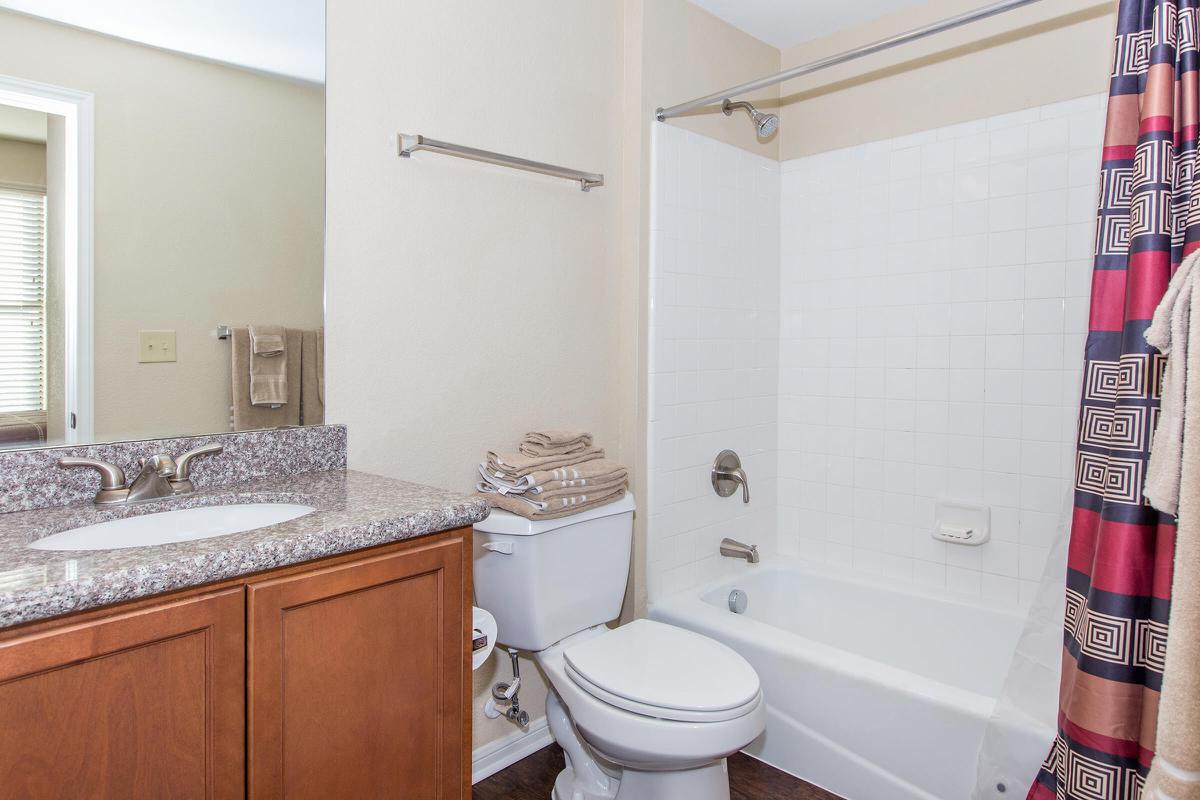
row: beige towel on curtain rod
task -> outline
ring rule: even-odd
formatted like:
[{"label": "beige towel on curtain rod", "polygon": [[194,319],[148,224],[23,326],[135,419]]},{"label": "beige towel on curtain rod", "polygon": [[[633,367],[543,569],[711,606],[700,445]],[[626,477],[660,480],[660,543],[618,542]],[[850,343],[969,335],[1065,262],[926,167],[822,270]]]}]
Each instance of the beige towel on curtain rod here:
[{"label": "beige towel on curtain rod", "polygon": [[[276,325],[251,325],[249,329],[250,341],[250,395],[252,404],[256,406],[278,406],[288,402],[288,358],[287,336],[284,327]],[[298,379],[298,373],[293,372],[293,381]]]},{"label": "beige towel on curtain rod", "polygon": [[301,425],[318,425],[324,423],[324,406],[323,391],[321,386],[323,365],[322,350],[323,329],[301,331],[302,348],[300,372],[301,394]]},{"label": "beige towel on curtain rod", "polygon": [[1162,406],[1147,471],[1146,497],[1160,510],[1178,509],[1171,605],[1154,755],[1142,800],[1200,800],[1200,342],[1190,342],[1190,336],[1200,334],[1200,254],[1193,254],[1179,267],[1146,335],[1147,341],[1168,354],[1167,374],[1163,389]]},{"label": "beige towel on curtain rod", "polygon": [[1166,513],[1176,514],[1180,490],[1184,425],[1184,411],[1189,359],[1189,324],[1194,285],[1197,274],[1197,253],[1185,259],[1176,271],[1145,335],[1146,341],[1168,357],[1161,393],[1162,397],[1159,418],[1152,438],[1151,457],[1146,469],[1145,495],[1154,507]]},{"label": "beige towel on curtain rod", "polygon": [[[300,424],[300,381],[289,381],[288,403],[275,408],[254,405],[251,401],[250,386],[251,345],[248,327],[232,328],[231,337],[231,377],[233,429],[240,431]],[[299,331],[288,331],[286,335],[286,354],[281,357],[287,359],[288,370],[299,376],[301,367],[301,337]]]}]

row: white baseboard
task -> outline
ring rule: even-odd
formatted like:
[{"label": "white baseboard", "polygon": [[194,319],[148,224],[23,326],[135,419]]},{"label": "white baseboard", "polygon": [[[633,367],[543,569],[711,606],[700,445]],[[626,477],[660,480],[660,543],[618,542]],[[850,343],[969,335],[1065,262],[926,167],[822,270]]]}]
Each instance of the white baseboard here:
[{"label": "white baseboard", "polygon": [[542,717],[530,723],[527,729],[515,731],[501,738],[488,743],[474,750],[472,754],[472,783],[473,785],[550,744],[553,740],[546,717]]}]

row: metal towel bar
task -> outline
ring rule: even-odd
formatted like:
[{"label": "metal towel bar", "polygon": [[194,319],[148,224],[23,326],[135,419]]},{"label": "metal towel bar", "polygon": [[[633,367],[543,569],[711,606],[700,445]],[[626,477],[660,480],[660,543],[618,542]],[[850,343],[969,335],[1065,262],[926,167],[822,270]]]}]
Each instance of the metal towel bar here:
[{"label": "metal towel bar", "polygon": [[424,150],[486,163],[563,178],[579,182],[582,190],[586,192],[595,187],[604,186],[604,174],[585,172],[559,166],[431,139],[419,134],[409,134],[399,133],[398,138],[398,156],[408,159],[413,153]]}]

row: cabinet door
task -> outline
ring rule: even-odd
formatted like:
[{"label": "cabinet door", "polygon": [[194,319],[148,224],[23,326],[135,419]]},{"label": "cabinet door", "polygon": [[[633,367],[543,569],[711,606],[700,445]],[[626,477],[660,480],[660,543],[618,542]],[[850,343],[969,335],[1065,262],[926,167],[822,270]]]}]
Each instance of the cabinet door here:
[{"label": "cabinet door", "polygon": [[467,783],[463,762],[469,653],[463,541],[460,537],[248,586],[249,790],[256,800],[268,798],[460,798]]},{"label": "cabinet door", "polygon": [[244,797],[244,593],[240,587],[4,639],[0,644],[0,790],[7,798],[237,798]]}]

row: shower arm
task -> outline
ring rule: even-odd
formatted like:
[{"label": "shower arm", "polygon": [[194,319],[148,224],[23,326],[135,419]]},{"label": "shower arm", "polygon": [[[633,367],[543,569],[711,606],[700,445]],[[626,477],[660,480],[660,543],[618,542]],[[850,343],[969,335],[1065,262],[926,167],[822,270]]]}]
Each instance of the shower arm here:
[{"label": "shower arm", "polygon": [[847,51],[810,62],[700,98],[665,108],[656,109],[656,119],[661,122],[701,107],[717,104],[732,97],[745,94],[892,48],[915,41],[1041,1],[1037,0],[1001,0],[992,4],[914,29]]},{"label": "shower arm", "polygon": [[757,109],[749,102],[745,101],[732,101],[727,99],[722,102],[722,110],[726,116],[731,116],[733,111],[737,109],[744,109],[753,119],[754,113]]}]

